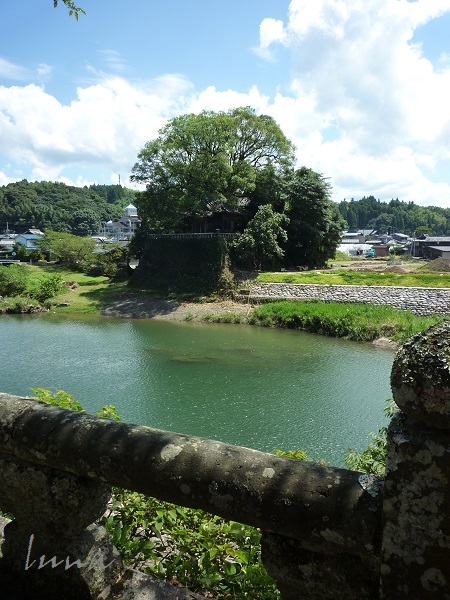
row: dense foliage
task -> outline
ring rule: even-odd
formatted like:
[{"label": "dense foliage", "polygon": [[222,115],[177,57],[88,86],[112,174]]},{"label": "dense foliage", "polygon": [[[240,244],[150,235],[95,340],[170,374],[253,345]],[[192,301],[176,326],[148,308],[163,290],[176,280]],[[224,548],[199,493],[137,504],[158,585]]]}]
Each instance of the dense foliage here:
[{"label": "dense foliage", "polygon": [[[350,448],[346,451],[345,462],[348,467],[353,470],[371,474],[382,477],[385,473],[386,461],[387,427],[385,426],[380,428],[377,433],[370,433],[370,440],[367,448],[360,452],[354,449]],[[384,410],[385,415],[390,419],[398,409],[392,398],[386,400],[387,404]]]},{"label": "dense foliage", "polygon": [[348,224],[349,228],[372,228],[384,232],[400,232],[412,236],[416,231],[416,236],[426,233],[437,236],[450,235],[450,209],[431,206],[420,206],[412,202],[404,202],[394,198],[388,202],[381,202],[370,195],[357,200],[343,201],[338,204],[339,211]]},{"label": "dense foliage", "polygon": [[287,242],[287,234],[285,228],[288,224],[289,220],[284,214],[276,213],[268,203],[259,207],[254,217],[248,224],[244,232],[237,235],[232,245],[232,252],[236,257],[236,261],[238,265],[244,268],[254,269],[258,270],[263,269],[273,269],[278,267],[284,255],[284,251],[280,244]]},{"label": "dense foliage", "polygon": [[57,296],[62,290],[63,285],[61,275],[57,273],[44,273],[38,278],[31,278],[31,270],[27,265],[12,264],[12,265],[0,267],[0,296],[3,305],[5,299],[1,297],[13,298],[22,296],[24,300],[28,299],[36,301],[41,304],[48,300]]},{"label": "dense foliage", "polygon": [[171,120],[160,130],[157,138],[148,142],[138,155],[138,161],[133,168],[132,180],[146,185],[146,190],[141,199],[140,206],[141,217],[147,220],[150,227],[158,231],[189,231],[195,218],[203,215],[206,210],[229,206],[237,209],[256,188],[257,174],[268,168],[282,169],[292,164],[294,148],[273,119],[266,115],[256,115],[254,110],[248,107],[242,107],[223,112],[204,111],[197,115],[193,114],[182,115]]},{"label": "dense foliage", "polygon": [[[322,266],[328,258],[333,257],[346,223],[331,198],[331,186],[323,176],[305,167],[293,169],[294,147],[271,117],[257,114],[250,107],[241,107],[225,112],[204,111],[198,115],[190,114],[174,118],[160,130],[157,138],[148,142],[138,156],[138,161],[133,168],[132,180],[146,185],[146,190],[140,195],[139,205],[144,231],[165,232],[183,232],[202,231],[202,220],[208,215],[228,212],[236,215],[241,235],[234,245],[233,257],[238,264],[259,268],[264,265],[268,268],[276,264],[297,265]],[[267,211],[266,225],[263,222],[263,213],[259,210]]]},{"label": "dense foliage", "polygon": [[54,182],[35,182],[31,183],[25,180],[0,187],[0,232],[9,229],[20,233],[30,228],[49,229],[61,232],[72,233],[79,235],[89,235],[101,232],[101,224],[111,219],[116,219],[123,216],[124,209],[128,204],[136,202],[136,192],[118,185],[94,185],[82,188]]},{"label": "dense foliage", "polygon": [[289,219],[287,247],[287,264],[298,266],[319,267],[323,266],[327,260],[334,257],[336,249],[340,242],[342,232],[346,225],[331,198],[331,187],[329,183],[323,176],[306,167],[302,167],[294,172],[288,179],[285,207],[285,212]]},{"label": "dense foliage", "polygon": [[162,236],[148,239],[145,251],[140,259],[139,265],[130,280],[130,286],[147,289],[164,295],[171,294],[191,294],[200,295],[214,293],[222,287],[222,280],[227,263],[227,247],[223,238],[200,239],[193,236],[177,239]]}]

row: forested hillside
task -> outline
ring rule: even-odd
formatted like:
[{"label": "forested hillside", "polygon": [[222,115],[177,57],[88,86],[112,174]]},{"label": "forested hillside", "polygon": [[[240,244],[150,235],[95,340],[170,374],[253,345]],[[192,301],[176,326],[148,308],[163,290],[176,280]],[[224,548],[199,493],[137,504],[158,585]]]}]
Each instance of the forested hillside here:
[{"label": "forested hillside", "polygon": [[95,185],[81,188],[54,182],[35,182],[31,183],[25,180],[0,187],[0,234],[7,229],[19,233],[29,228],[50,229],[56,231],[85,235],[100,233],[102,222],[121,217],[125,208],[128,204],[136,202],[136,192],[118,185]]},{"label": "forested hillside", "polygon": [[381,231],[405,233],[409,235],[425,233],[432,235],[450,235],[450,209],[430,206],[425,207],[417,205],[412,202],[407,203],[394,198],[389,202],[381,202],[370,195],[359,200],[342,201],[338,205],[340,213],[347,222],[349,228],[373,228]]}]

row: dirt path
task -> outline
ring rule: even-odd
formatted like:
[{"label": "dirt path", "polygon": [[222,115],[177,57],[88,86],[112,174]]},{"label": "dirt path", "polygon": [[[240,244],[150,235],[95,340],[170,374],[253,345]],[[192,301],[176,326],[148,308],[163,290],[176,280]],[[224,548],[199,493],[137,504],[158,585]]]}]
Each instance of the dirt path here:
[{"label": "dirt path", "polygon": [[100,313],[102,316],[106,316],[128,318],[153,318],[165,320],[173,320],[182,321],[187,320],[194,321],[198,321],[208,314],[217,315],[225,313],[237,313],[247,316],[253,308],[251,304],[242,304],[231,301],[227,301],[202,303],[189,303],[163,299],[157,300],[153,300],[132,296],[128,296],[101,308]]}]

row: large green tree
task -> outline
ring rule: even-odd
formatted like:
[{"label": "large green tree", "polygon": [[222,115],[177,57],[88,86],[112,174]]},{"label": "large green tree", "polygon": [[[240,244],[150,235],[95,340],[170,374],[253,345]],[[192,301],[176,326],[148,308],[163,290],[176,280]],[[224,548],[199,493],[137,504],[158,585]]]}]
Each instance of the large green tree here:
[{"label": "large green tree", "polygon": [[271,116],[257,115],[251,107],[242,107],[223,112],[204,111],[199,114],[187,114],[172,119],[160,130],[157,138],[147,143],[140,153],[132,171],[132,180],[147,186],[139,201],[140,216],[155,230],[178,231],[188,230],[192,219],[202,215],[205,210],[226,205],[236,208],[242,204],[255,189],[258,174],[266,169],[282,169],[292,164],[294,156],[294,147]]},{"label": "large green tree", "polygon": [[287,186],[287,201],[285,211],[290,220],[288,228],[287,261],[296,266],[322,267],[328,259],[334,257],[336,249],[339,244],[342,231],[346,228],[346,223],[339,212],[337,205],[331,200],[331,186],[324,176],[306,167],[302,167],[293,173]]}]

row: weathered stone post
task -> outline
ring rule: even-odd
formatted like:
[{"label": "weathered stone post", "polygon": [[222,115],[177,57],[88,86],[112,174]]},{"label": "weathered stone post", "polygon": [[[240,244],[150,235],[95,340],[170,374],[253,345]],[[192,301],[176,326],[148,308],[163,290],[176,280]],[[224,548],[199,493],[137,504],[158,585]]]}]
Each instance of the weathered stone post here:
[{"label": "weathered stone post", "polygon": [[[120,556],[111,543],[106,529],[92,524],[104,513],[111,494],[111,487],[97,480],[93,480],[19,459],[9,454],[0,453],[0,509],[6,513],[12,513],[14,519],[5,526],[0,562],[1,597],[14,599],[43,598],[50,600],[64,598],[78,600],[109,597],[109,588],[121,572],[122,564]],[[52,452],[63,455],[64,449],[53,446]],[[8,436],[8,424],[5,418],[4,435]],[[23,443],[27,444],[27,438],[23,436]]]},{"label": "weathered stone post", "polygon": [[[342,469],[328,468],[317,464],[317,472],[321,473],[322,485],[314,488],[304,481],[304,531],[301,537],[292,538],[272,532],[264,531],[261,539],[262,561],[267,571],[276,581],[283,600],[343,600],[379,600],[379,563],[382,487],[382,479]],[[359,539],[359,544],[352,543],[350,537],[354,533]],[[335,493],[333,507],[326,499]],[[342,520],[343,526],[338,530],[334,524]],[[314,522],[316,527],[310,527],[309,521]]]},{"label": "weathered stone post", "polygon": [[52,469],[27,463],[6,455],[0,455],[0,509],[13,513],[14,519],[5,526],[0,565],[3,590],[8,589],[11,598],[41,598],[52,599],[66,598],[87,599],[100,597],[117,578],[122,566],[120,556],[112,545],[105,529],[91,524],[104,513],[110,494],[110,487],[102,483]]},{"label": "weathered stone post", "polygon": [[388,430],[387,463],[383,509],[383,536],[381,558],[381,598],[388,600],[412,599],[439,600],[450,599],[450,323],[445,322],[411,338],[397,353],[392,370],[391,382],[394,398],[401,411],[392,420]]}]

